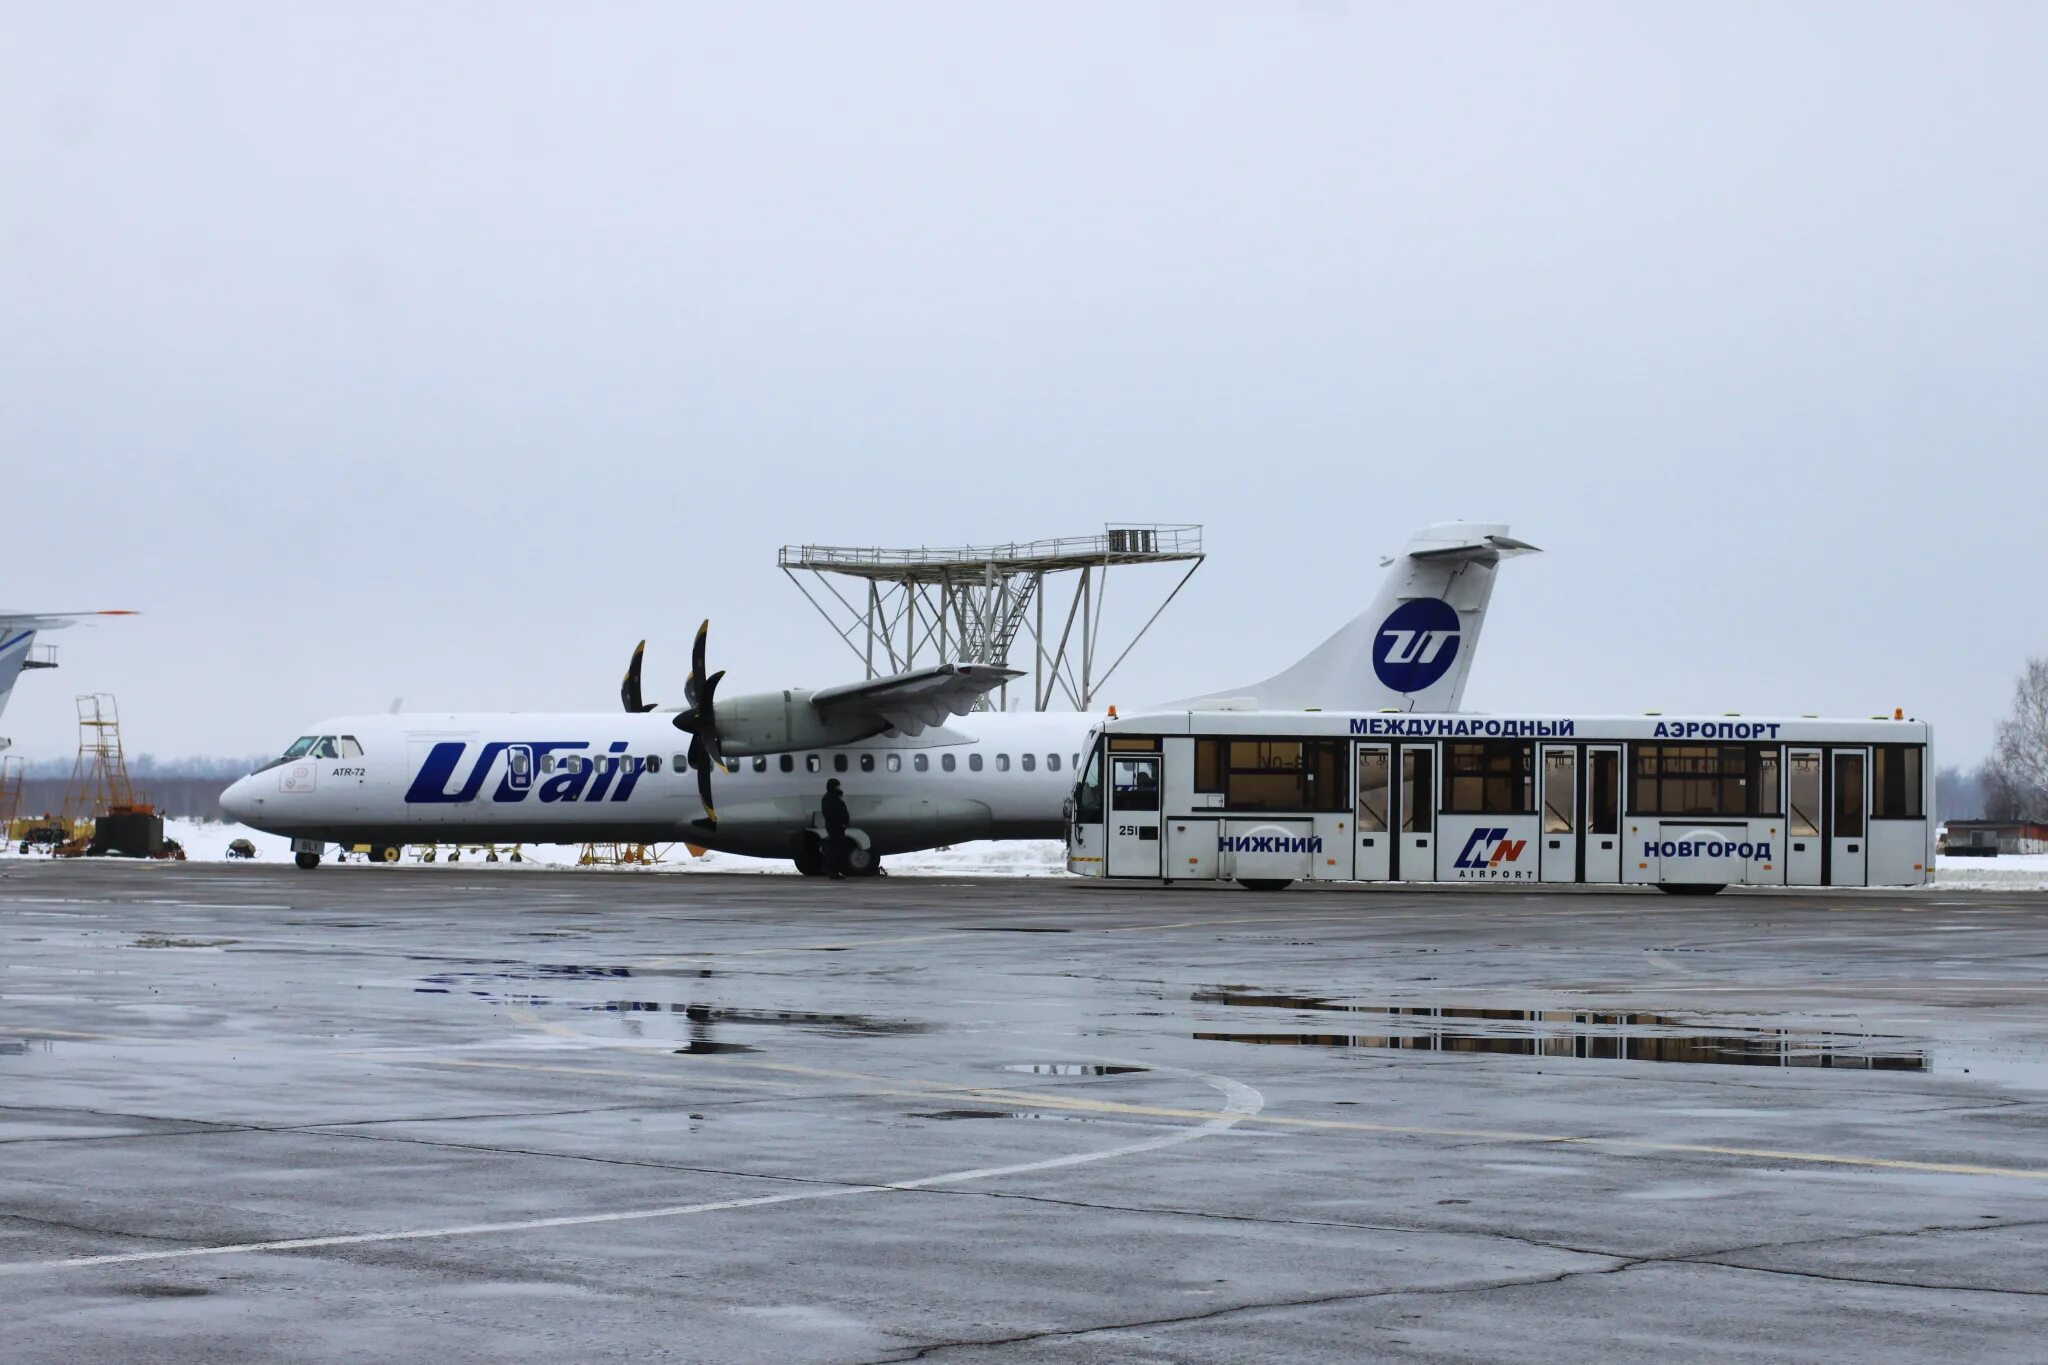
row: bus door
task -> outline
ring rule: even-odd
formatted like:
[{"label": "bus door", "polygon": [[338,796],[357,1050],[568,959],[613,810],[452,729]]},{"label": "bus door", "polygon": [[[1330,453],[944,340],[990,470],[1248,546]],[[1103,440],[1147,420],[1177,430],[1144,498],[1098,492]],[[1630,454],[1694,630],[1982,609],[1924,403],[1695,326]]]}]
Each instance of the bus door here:
[{"label": "bus door", "polygon": [[1866,884],[1867,751],[1860,749],[1836,749],[1829,753],[1828,836],[1828,886],[1862,886]]},{"label": "bus door", "polygon": [[1822,773],[1823,753],[1818,749],[1791,748],[1788,752],[1788,774],[1784,860],[1787,886],[1817,886],[1826,884],[1826,859],[1821,827],[1823,787]]},{"label": "bus door", "polygon": [[1434,777],[1436,750],[1435,744],[1403,744],[1399,751],[1400,778],[1396,808],[1389,814],[1399,833],[1392,855],[1389,873],[1390,879],[1432,880],[1436,877],[1433,832],[1438,799]]},{"label": "bus door", "polygon": [[1589,745],[1585,752],[1585,794],[1583,828],[1583,881],[1590,883],[1618,884],[1621,879],[1620,783],[1621,749],[1616,745]]},{"label": "bus door", "polygon": [[1160,836],[1160,757],[1156,754],[1120,754],[1112,751],[1110,805],[1107,821],[1106,874],[1112,876],[1159,878],[1162,874],[1162,844]]},{"label": "bus door", "polygon": [[1105,832],[1104,753],[1102,744],[1098,739],[1087,754],[1085,767],[1079,776],[1073,794],[1068,798],[1069,816],[1068,858],[1069,870],[1087,875],[1106,876],[1104,857],[1106,845]]},{"label": "bus door", "polygon": [[1540,758],[1542,818],[1542,831],[1539,858],[1539,878],[1546,882],[1573,882],[1579,880],[1578,750],[1574,745],[1542,745]]},{"label": "bus door", "polygon": [[1356,833],[1352,879],[1359,881],[1384,881],[1393,877],[1395,833],[1399,819],[1393,779],[1392,747],[1384,743],[1362,743],[1357,746],[1357,766]]}]

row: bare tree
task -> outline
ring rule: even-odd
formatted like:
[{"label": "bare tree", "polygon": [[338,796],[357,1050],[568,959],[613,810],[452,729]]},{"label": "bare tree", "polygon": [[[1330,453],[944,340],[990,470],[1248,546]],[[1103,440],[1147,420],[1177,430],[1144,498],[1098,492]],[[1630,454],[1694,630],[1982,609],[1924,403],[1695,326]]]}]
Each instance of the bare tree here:
[{"label": "bare tree", "polygon": [[2048,656],[2030,659],[2016,685],[2012,714],[1998,725],[1992,755],[1985,766],[1987,814],[1993,818],[2048,820]]}]

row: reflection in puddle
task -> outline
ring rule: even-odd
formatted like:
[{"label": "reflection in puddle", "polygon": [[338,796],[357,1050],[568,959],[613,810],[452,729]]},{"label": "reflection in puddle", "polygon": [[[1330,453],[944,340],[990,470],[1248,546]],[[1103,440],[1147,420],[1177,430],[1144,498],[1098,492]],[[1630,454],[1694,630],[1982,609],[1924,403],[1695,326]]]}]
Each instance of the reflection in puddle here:
[{"label": "reflection in puddle", "polygon": [[749,1053],[759,1051],[755,1047],[743,1044],[714,1041],[708,1038],[692,1038],[685,1046],[674,1050],[679,1055],[695,1055]]},{"label": "reflection in puddle", "polygon": [[1194,1040],[1257,1044],[1475,1053],[1563,1058],[1925,1072],[1932,1068],[1926,1052],[1872,1052],[1865,1049],[1878,1040],[1846,1035],[1800,1034],[1789,1031],[1684,1036],[1574,1033],[1521,1036],[1452,1031],[1433,1031],[1411,1036],[1302,1033],[1193,1033]]},{"label": "reflection in puddle", "polygon": [[1003,1069],[1007,1071],[1040,1075],[1079,1076],[1097,1076],[1144,1072],[1149,1068],[1136,1065],[1069,1063],[1006,1064]]}]

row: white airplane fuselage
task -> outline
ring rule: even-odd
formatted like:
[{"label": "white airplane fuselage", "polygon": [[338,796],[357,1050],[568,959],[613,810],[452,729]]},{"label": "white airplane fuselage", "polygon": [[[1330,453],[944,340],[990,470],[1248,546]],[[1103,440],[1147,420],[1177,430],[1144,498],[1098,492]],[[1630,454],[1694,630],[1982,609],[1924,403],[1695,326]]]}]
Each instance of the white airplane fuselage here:
[{"label": "white airplane fuselage", "polygon": [[727,852],[773,858],[795,857],[815,826],[827,779],[841,781],[857,836],[876,857],[972,839],[1060,838],[1061,810],[1098,718],[1080,713],[977,713],[912,738],[898,735],[824,749],[736,759],[712,772],[716,827],[705,829],[696,773],[682,762],[690,739],[673,726],[671,713],[398,714],[334,718],[313,727],[316,738],[336,740],[331,758],[314,752],[279,761],[234,783],[221,799],[230,817],[267,832],[305,840],[386,846],[440,842],[686,842]]}]

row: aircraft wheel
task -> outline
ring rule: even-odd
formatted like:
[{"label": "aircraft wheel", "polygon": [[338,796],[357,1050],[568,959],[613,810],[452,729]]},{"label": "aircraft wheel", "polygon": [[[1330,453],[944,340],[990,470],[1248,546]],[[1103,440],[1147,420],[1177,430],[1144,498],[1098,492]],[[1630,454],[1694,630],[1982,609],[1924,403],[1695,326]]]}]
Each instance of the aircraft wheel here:
[{"label": "aircraft wheel", "polygon": [[803,838],[799,843],[793,858],[793,862],[800,874],[809,877],[815,877],[823,874],[824,866],[823,850],[817,839]]},{"label": "aircraft wheel", "polygon": [[320,863],[320,856],[314,853],[301,851],[294,856],[297,867],[301,870],[310,871],[316,869]]},{"label": "aircraft wheel", "polygon": [[486,854],[485,861],[494,863],[499,861],[499,854],[494,849]]},{"label": "aircraft wheel", "polygon": [[523,863],[523,857],[520,851],[515,849],[510,855],[509,860],[514,863]]},{"label": "aircraft wheel", "polygon": [[858,876],[873,876],[879,871],[879,860],[870,849],[853,843],[849,839],[845,856],[847,873]]},{"label": "aircraft wheel", "polygon": [[1239,884],[1247,890],[1258,892],[1275,892],[1283,890],[1292,884],[1289,879],[1239,879]]}]

